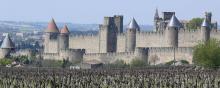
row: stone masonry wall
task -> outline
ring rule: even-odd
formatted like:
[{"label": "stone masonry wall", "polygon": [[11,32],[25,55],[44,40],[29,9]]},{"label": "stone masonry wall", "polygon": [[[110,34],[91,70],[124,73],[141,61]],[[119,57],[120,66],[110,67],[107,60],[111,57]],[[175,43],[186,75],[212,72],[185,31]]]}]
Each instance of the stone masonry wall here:
[{"label": "stone masonry wall", "polygon": [[99,37],[95,35],[77,35],[75,36],[70,36],[69,41],[69,48],[72,49],[83,49],[87,50],[84,52],[89,53],[98,53],[99,51]]},{"label": "stone masonry wall", "polygon": [[116,61],[117,60],[122,60],[126,62],[126,63],[130,63],[132,60],[133,58],[134,60],[135,56],[134,52],[124,52],[120,53],[100,53],[86,54],[84,55],[83,60],[85,62],[95,60],[95,61],[99,61],[105,63],[112,63]]},{"label": "stone masonry wall", "polygon": [[[156,55],[157,58],[156,63],[154,64],[158,64],[168,62],[174,60],[174,49],[170,47],[163,47],[157,48],[159,47],[155,48],[155,47],[153,48],[149,48],[149,51],[148,62],[152,63],[150,64],[154,63],[152,59],[154,58],[154,60]],[[175,51],[175,57],[177,61],[182,60],[187,60],[191,65],[192,61],[193,55],[192,56],[193,52],[193,48],[185,47],[178,47],[180,48],[176,48]]]}]

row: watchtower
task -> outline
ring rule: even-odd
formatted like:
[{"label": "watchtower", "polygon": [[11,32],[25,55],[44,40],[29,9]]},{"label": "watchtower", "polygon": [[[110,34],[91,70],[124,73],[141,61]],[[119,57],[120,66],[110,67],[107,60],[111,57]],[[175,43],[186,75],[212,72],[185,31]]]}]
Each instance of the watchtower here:
[{"label": "watchtower", "polygon": [[58,53],[58,41],[59,31],[57,26],[53,18],[49,23],[47,28],[45,32],[45,34],[44,38],[45,36],[44,41],[44,53]]},{"label": "watchtower", "polygon": [[140,28],[135,19],[133,18],[129,24],[128,23],[126,34],[126,52],[130,52],[135,51],[136,43],[136,33],[140,31]]},{"label": "watchtower", "polygon": [[183,26],[182,25],[176,17],[174,14],[171,19],[170,20],[170,21],[167,26],[167,28],[165,32],[166,40],[168,44],[169,47],[178,47],[178,33],[179,29]]}]

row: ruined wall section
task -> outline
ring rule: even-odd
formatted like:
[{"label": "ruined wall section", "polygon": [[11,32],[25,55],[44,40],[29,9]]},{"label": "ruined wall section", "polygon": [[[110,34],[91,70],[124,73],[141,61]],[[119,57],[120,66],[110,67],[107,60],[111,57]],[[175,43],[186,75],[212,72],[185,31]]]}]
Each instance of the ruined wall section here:
[{"label": "ruined wall section", "polygon": [[85,53],[98,53],[99,51],[99,36],[97,35],[71,35],[69,41],[69,48],[72,49],[84,49],[86,50]]}]

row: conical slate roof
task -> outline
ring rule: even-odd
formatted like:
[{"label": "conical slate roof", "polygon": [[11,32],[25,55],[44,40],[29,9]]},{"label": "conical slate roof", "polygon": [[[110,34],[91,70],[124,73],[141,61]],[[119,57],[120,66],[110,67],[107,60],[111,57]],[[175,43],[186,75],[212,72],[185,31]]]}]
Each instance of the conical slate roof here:
[{"label": "conical slate roof", "polygon": [[203,27],[208,27],[209,25],[206,19],[204,19],[202,24],[200,25]]},{"label": "conical slate roof", "polygon": [[54,33],[59,33],[58,27],[57,26],[53,18],[48,24],[47,28],[45,32]]},{"label": "conical slate roof", "polygon": [[65,25],[60,31],[60,33],[64,34],[68,34],[69,32],[67,25]]},{"label": "conical slate roof", "polygon": [[139,29],[139,26],[134,18],[133,18],[129,24],[128,23],[127,29]]},{"label": "conical slate roof", "polygon": [[14,48],[15,47],[14,44],[11,39],[9,35],[7,34],[4,39],[2,43],[1,48]]},{"label": "conical slate roof", "polygon": [[181,28],[182,26],[182,25],[178,19],[177,19],[175,15],[173,15],[168,25],[168,27],[176,27]]}]

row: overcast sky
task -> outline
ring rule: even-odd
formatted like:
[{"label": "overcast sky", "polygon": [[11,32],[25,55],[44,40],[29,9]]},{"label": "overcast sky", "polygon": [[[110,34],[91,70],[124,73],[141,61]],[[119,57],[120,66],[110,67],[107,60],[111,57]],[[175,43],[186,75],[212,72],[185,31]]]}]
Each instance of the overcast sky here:
[{"label": "overcast sky", "polygon": [[203,17],[205,11],[211,11],[213,14],[213,19],[219,22],[220,20],[220,0],[0,0],[0,20],[19,21],[27,21],[36,22],[40,21],[47,22],[53,17],[57,22],[61,22],[82,23],[88,24],[97,23],[103,23],[103,16],[111,16],[115,15],[120,14],[124,15],[124,24],[127,24],[130,20],[134,16],[139,24],[148,24],[152,25],[153,21],[153,16],[155,12],[155,8],[157,8],[161,11],[176,11],[176,16],[180,19],[189,19],[195,17]]}]

